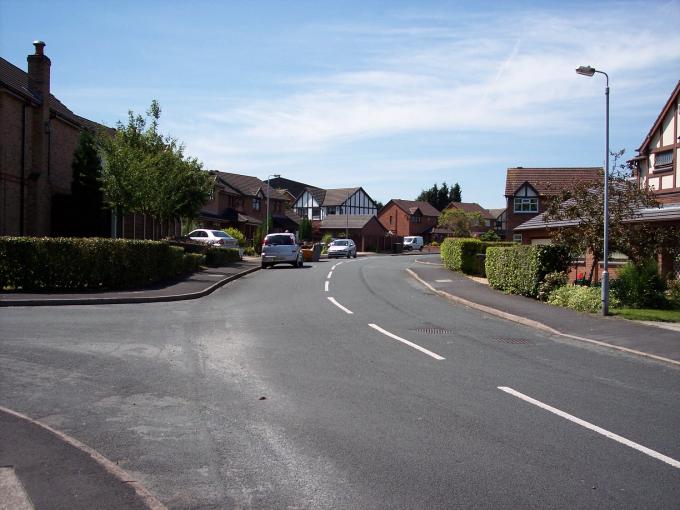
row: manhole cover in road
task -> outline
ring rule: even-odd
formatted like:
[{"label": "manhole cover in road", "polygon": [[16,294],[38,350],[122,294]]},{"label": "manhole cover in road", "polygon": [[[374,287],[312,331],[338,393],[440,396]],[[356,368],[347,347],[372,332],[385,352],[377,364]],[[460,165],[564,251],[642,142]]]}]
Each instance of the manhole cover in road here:
[{"label": "manhole cover in road", "polygon": [[495,341],[503,343],[511,344],[516,345],[523,345],[528,344],[530,343],[528,339],[516,338],[496,338]]},{"label": "manhole cover in road", "polygon": [[418,328],[414,329],[415,332],[420,333],[434,335],[445,335],[450,334],[453,332],[451,330],[440,328],[430,327],[428,328]]}]

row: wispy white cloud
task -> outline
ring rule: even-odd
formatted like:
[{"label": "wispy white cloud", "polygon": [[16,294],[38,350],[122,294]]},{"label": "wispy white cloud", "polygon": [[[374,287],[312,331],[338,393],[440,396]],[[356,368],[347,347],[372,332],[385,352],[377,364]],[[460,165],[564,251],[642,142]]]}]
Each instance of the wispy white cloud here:
[{"label": "wispy white cloud", "polygon": [[[292,77],[299,86],[298,92],[270,99],[240,104],[204,113],[205,122],[218,126],[230,126],[222,143],[215,147],[215,137],[202,134],[201,149],[210,150],[217,158],[260,153],[291,153],[328,150],[358,140],[383,138],[410,132],[474,131],[489,135],[510,130],[545,131],[547,126],[556,133],[572,130],[581,122],[572,108],[574,100],[598,94],[600,90],[574,74],[574,68],[581,64],[603,65],[615,80],[632,91],[641,80],[648,79],[659,66],[677,65],[680,60],[680,33],[634,23],[639,15],[633,8],[607,13],[609,21],[603,25],[600,14],[571,13],[568,17],[552,13],[515,14],[486,20],[486,27],[444,28],[439,17],[436,26],[374,27],[359,26],[354,29],[367,43],[366,51],[358,55],[356,68],[335,73]],[[384,44],[384,37],[405,38],[402,45]],[[352,27],[337,28],[351,35]],[[646,20],[654,19],[654,13],[646,12]],[[625,27],[637,27],[632,34]]]}]

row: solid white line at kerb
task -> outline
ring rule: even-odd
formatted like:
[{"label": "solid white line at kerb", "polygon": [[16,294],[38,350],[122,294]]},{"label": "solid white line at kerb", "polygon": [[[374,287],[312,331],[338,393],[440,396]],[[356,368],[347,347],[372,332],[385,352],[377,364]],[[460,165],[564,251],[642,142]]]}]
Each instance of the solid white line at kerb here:
[{"label": "solid white line at kerb", "polygon": [[416,344],[398,336],[390,332],[383,329],[375,324],[369,324],[370,327],[389,337],[394,339],[407,345],[437,360],[444,360],[445,358]]},{"label": "solid white line at kerb", "polygon": [[327,278],[328,279],[330,280],[332,276],[333,270],[332,270],[328,273]]},{"label": "solid white line at kerb", "polygon": [[344,311],[345,313],[349,314],[353,314],[353,312],[340,304],[332,297],[328,297],[327,299],[337,307]]},{"label": "solid white line at kerb", "polygon": [[327,280],[326,282],[325,280],[325,292],[328,292],[329,290],[329,283],[331,283]]},{"label": "solid white line at kerb", "polygon": [[618,435],[553,407],[530,397],[508,387],[498,387],[498,389],[557,415],[611,439],[641,452],[676,468],[680,469],[680,461],[674,459]]}]

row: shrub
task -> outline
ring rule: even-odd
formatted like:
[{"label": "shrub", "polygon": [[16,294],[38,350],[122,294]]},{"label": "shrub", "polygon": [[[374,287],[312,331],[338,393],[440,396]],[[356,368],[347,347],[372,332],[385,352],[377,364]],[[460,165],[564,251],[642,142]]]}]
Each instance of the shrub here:
[{"label": "shrub", "polygon": [[184,272],[184,250],[165,242],[118,239],[86,238],[49,238],[5,237],[0,239],[0,287],[8,287],[26,290],[112,289],[134,288],[177,276]]},{"label": "shrub", "polygon": [[239,247],[244,247],[246,243],[245,235],[239,230],[233,227],[229,227],[225,229],[222,231],[226,233],[237,240],[238,242]]},{"label": "shrub", "polygon": [[546,301],[551,293],[558,288],[564,286],[568,283],[568,276],[566,272],[556,272],[558,271],[546,274],[542,282],[539,284],[538,289],[537,298],[542,301]]},{"label": "shrub", "polygon": [[666,298],[664,294],[665,286],[663,279],[659,276],[657,263],[653,260],[649,260],[640,266],[636,266],[630,262],[626,264],[618,271],[617,278],[612,281],[611,287],[618,299],[626,306],[633,308],[659,308],[667,306]]},{"label": "shrub", "polygon": [[443,262],[444,266],[451,270],[460,271],[466,274],[485,276],[485,267],[484,260],[487,249],[492,246],[509,246],[513,243],[495,242],[484,242],[478,239],[472,238],[447,238],[441,243],[440,250],[440,255]]},{"label": "shrub", "polygon": [[533,297],[538,295],[539,285],[548,273],[566,271],[570,261],[568,250],[563,247],[551,245],[519,245],[515,244],[510,246],[494,246],[487,249],[486,264],[486,273],[491,286],[505,292]]},{"label": "shrub", "polygon": [[205,263],[205,256],[201,254],[197,253],[184,253],[183,260],[183,272],[186,273],[194,272],[200,269],[200,266]]},{"label": "shrub", "polygon": [[500,240],[500,236],[493,230],[489,230],[486,232],[482,233],[479,237],[480,240],[485,241],[498,241]]},{"label": "shrub", "polygon": [[220,267],[232,262],[240,260],[239,249],[218,247],[209,247],[205,255],[205,265],[212,267]]},{"label": "shrub", "polygon": [[[564,307],[584,312],[597,313],[601,311],[601,287],[590,287],[579,285],[565,285],[554,290],[548,297],[548,303],[552,305]],[[613,308],[620,306],[620,302],[616,298],[610,290],[609,302],[609,306]]]},{"label": "shrub", "polygon": [[432,241],[430,244],[430,246],[435,247],[439,247],[439,243],[436,241]]},{"label": "shrub", "polygon": [[668,280],[667,285],[666,298],[670,307],[680,309],[680,279],[676,279]]},{"label": "shrub", "polygon": [[243,254],[247,256],[256,256],[255,249],[251,246],[249,247],[244,248],[244,250]]}]

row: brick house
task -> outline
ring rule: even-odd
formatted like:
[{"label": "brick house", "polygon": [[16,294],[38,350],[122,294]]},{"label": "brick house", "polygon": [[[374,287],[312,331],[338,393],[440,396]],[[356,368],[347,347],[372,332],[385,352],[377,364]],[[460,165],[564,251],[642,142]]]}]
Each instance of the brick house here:
[{"label": "brick house", "polygon": [[418,235],[423,236],[426,242],[431,242],[432,230],[436,228],[440,212],[429,203],[425,201],[415,201],[396,199],[392,199],[378,212],[378,219],[385,228],[394,235],[400,237]]},{"label": "brick house", "polygon": [[214,185],[210,201],[201,210],[198,221],[201,226],[208,228],[221,228],[233,227],[239,229],[248,240],[252,240],[256,229],[266,221],[267,209],[267,196],[269,196],[269,210],[273,222],[269,230],[296,232],[300,223],[288,209],[289,197],[281,191],[267,187],[267,183],[253,176],[217,171],[210,171],[214,178]]},{"label": "brick house", "polygon": [[457,209],[465,212],[466,213],[475,213],[481,215],[481,222],[472,226],[471,233],[473,237],[478,237],[482,234],[495,229],[496,217],[488,210],[477,203],[450,202],[444,210]]},{"label": "brick house", "polygon": [[505,195],[507,201],[506,216],[506,240],[522,242],[522,233],[515,231],[516,227],[544,212],[551,198],[559,194],[566,188],[577,182],[598,180],[602,167],[561,168],[531,168],[517,167],[507,169]]},{"label": "brick house", "polygon": [[375,215],[331,215],[320,221],[318,228],[321,235],[329,234],[334,238],[345,238],[347,232],[347,237],[351,238],[355,243],[359,251],[383,251],[391,249],[391,243],[392,239],[387,235],[387,231],[379,221]]},{"label": "brick house", "polygon": [[[60,204],[66,204],[70,195],[73,176],[72,165],[74,152],[82,129],[96,130],[104,127],[75,114],[50,93],[51,60],[44,53],[45,42],[35,41],[35,54],[28,55],[28,72],[24,71],[0,57],[0,235],[29,235],[40,236],[58,233],[64,211]],[[108,235],[107,223],[105,219],[101,230],[92,234]]]}]

